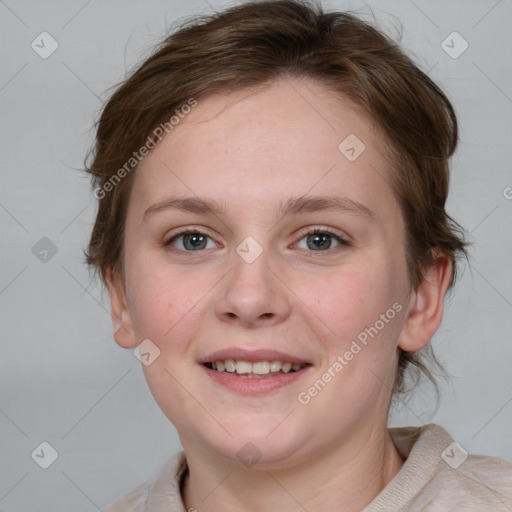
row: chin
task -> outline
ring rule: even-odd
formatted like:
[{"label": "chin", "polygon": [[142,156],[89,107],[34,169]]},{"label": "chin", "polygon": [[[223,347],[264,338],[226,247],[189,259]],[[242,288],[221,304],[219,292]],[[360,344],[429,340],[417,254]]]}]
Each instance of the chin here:
[{"label": "chin", "polygon": [[282,420],[287,416],[285,415],[278,418],[274,416],[269,420],[256,419],[252,422],[247,420],[234,423],[226,424],[226,428],[234,437],[228,435],[216,436],[214,440],[206,433],[203,443],[209,445],[212,451],[222,458],[227,460],[231,463],[236,463],[251,469],[270,470],[283,469],[297,464],[304,448],[312,437],[306,434],[304,428],[289,424],[285,425],[289,419]]}]

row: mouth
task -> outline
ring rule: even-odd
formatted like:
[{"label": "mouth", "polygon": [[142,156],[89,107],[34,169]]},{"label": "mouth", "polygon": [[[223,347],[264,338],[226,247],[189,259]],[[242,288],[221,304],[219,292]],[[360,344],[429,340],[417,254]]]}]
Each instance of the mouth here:
[{"label": "mouth", "polygon": [[199,362],[205,373],[213,382],[231,390],[245,395],[256,394],[262,394],[277,390],[296,381],[308,373],[313,364],[303,359],[279,351],[262,349],[252,350],[234,348],[219,351],[211,354]]},{"label": "mouth", "polygon": [[227,360],[218,360],[204,363],[205,368],[218,372],[224,372],[247,378],[263,378],[274,377],[280,375],[298,372],[311,364],[307,363],[294,363],[287,361],[274,360],[270,361],[266,360],[253,362],[244,360],[225,359]]}]

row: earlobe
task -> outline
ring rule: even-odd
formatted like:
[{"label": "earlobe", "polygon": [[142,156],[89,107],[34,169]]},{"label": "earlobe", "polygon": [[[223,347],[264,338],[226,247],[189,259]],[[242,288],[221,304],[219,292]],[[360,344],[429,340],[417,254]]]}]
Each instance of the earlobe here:
[{"label": "earlobe", "polygon": [[127,305],[126,294],[120,276],[112,271],[112,269],[108,269],[106,276],[107,286],[110,297],[111,305],[111,315],[113,323],[114,333],[114,338],[117,344],[124,348],[135,348],[137,343],[130,312]]},{"label": "earlobe", "polygon": [[445,296],[450,284],[452,275],[452,264],[451,259],[443,254],[438,254],[425,274],[423,281],[412,294],[407,316],[398,340],[398,347],[406,351],[412,352],[420,350],[427,345],[438,328],[443,316]]}]

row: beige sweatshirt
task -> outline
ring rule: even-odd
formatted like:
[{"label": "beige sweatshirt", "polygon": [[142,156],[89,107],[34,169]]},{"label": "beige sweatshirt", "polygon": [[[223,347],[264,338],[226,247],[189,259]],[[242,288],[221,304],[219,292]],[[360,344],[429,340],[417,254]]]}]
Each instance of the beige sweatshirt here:
[{"label": "beige sweatshirt", "polygon": [[[492,457],[468,455],[460,445],[456,444],[443,428],[433,423],[422,427],[390,428],[389,432],[398,450],[406,461],[399,473],[362,512],[442,512],[446,511],[469,512],[512,512],[512,464],[504,460]],[[146,482],[120,500],[104,510],[104,512],[186,512],[180,493],[180,482],[188,467],[183,451],[170,458],[156,478]]]}]

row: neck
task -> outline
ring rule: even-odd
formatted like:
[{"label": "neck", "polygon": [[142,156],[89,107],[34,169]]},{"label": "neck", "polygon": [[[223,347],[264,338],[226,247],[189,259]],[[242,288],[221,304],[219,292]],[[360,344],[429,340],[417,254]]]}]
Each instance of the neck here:
[{"label": "neck", "polygon": [[220,464],[218,459],[208,460],[194,450],[189,451],[184,443],[190,473],[183,484],[182,495],[186,510],[209,512],[225,511],[250,512],[264,510],[270,512],[286,510],[295,511],[313,510],[359,512],[373,500],[400,470],[404,462],[385,429],[358,434],[357,438],[336,447],[331,447],[316,458],[310,459],[305,463],[284,469],[261,470],[240,468],[240,465]]}]

